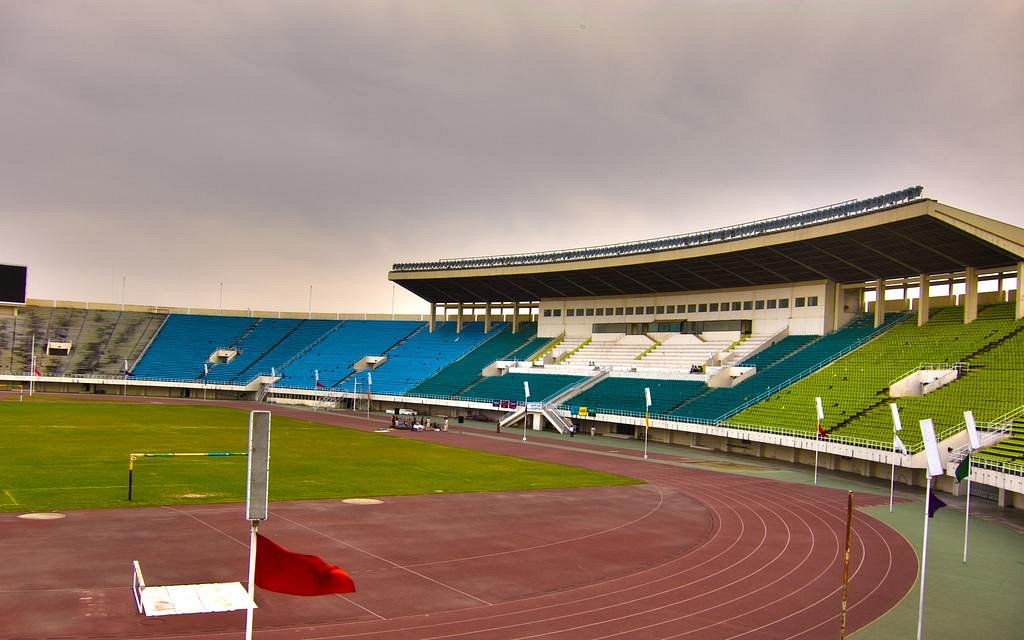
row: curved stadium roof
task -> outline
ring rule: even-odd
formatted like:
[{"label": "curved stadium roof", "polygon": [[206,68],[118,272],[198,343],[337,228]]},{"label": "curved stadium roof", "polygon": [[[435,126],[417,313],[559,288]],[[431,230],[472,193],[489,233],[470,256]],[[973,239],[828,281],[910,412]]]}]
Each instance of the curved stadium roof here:
[{"label": "curved stadium roof", "polygon": [[871,198],[850,201],[731,227],[648,240],[569,250],[394,264],[388,278],[431,303],[528,302],[545,298],[635,295],[773,285],[818,280],[854,283],[872,280],[961,271],[969,265],[981,269],[1008,266],[1024,259],[1024,230],[921,197],[922,187],[913,187]]}]

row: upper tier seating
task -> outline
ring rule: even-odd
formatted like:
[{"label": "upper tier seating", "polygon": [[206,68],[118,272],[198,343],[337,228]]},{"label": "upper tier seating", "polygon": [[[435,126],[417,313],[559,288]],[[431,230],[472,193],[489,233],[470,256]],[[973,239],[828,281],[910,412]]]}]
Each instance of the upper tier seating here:
[{"label": "upper tier seating", "polygon": [[689,371],[691,367],[704,365],[733,343],[733,338],[713,338],[709,339],[693,334],[676,334],[669,337],[634,364],[643,368],[657,368],[681,371]]},{"label": "upper tier seating", "polygon": [[257,321],[251,318],[171,314],[143,357],[133,371],[135,377],[184,381],[195,380],[204,374],[204,365],[215,349],[230,347]]},{"label": "upper tier seating", "polygon": [[492,325],[490,333],[484,334],[482,322],[465,322],[461,333],[457,333],[457,323],[450,321],[436,323],[434,332],[423,330],[413,335],[387,352],[387,361],[373,371],[372,386],[373,393],[394,395],[406,393],[413,387],[471,351],[486,340],[502,332],[508,324],[500,323]]},{"label": "upper tier seating", "polygon": [[508,327],[501,331],[475,349],[449,365],[433,376],[418,384],[409,391],[409,395],[436,397],[449,397],[455,395],[480,379],[482,370],[497,360],[505,360],[518,349],[522,348],[535,337],[536,323],[524,323],[516,334]]},{"label": "upper tier seating", "polygon": [[354,373],[353,365],[366,356],[380,356],[400,342],[415,333],[427,329],[424,322],[391,320],[347,320],[339,322],[320,339],[283,367],[282,377],[277,386],[296,388],[315,389],[317,372],[322,389],[333,388]]},{"label": "upper tier seating", "polygon": [[[1015,372],[1024,353],[1024,338],[1021,334],[1022,323],[1007,317],[1009,304],[998,304],[980,310],[977,321],[964,325],[962,307],[952,307],[935,310],[926,324],[918,328],[912,316],[875,340],[767,400],[736,415],[731,421],[740,424],[773,426],[812,432],[815,428],[814,397],[822,397],[825,411],[825,426],[840,435],[883,443],[892,442],[892,420],[889,404],[895,402],[900,410],[903,427],[901,438],[908,445],[920,443],[919,419],[932,418],[938,431],[961,424],[964,410],[971,409],[979,421],[991,420],[1024,403],[1024,383]],[[925,363],[954,363],[963,361],[970,365],[969,372],[959,380],[922,397],[891,399],[887,393],[891,384]]]},{"label": "upper tier seating", "polygon": [[863,314],[838,331],[819,338],[772,365],[758,370],[757,374],[730,388],[714,388],[670,411],[670,415],[698,422],[718,422],[730,417],[758,398],[779,390],[794,383],[801,377],[824,366],[843,352],[887,329],[895,322],[903,318],[904,314],[887,314],[882,328],[873,328],[873,315]]},{"label": "upper tier seating", "polygon": [[210,370],[205,379],[209,382],[220,382],[225,383],[232,382],[258,360],[271,348],[295,330],[302,321],[297,319],[285,319],[263,318],[257,320],[254,326],[231,347],[237,350],[237,356],[229,362],[210,365]]},{"label": "upper tier seating", "polygon": [[603,339],[605,335],[597,334],[589,342],[564,359],[561,363],[573,366],[624,367],[637,366],[637,357],[655,344],[649,337],[642,335],[619,336],[615,341]]}]

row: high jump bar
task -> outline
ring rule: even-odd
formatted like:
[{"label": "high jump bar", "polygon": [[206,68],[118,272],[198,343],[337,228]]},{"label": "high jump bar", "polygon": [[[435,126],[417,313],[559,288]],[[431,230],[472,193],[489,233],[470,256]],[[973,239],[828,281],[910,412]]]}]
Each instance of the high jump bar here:
[{"label": "high jump bar", "polygon": [[130,453],[129,458],[128,481],[128,500],[132,501],[133,473],[134,465],[137,459],[147,457],[165,458],[170,457],[198,457],[196,456],[210,457],[247,456],[247,452],[186,452],[182,453],[176,452],[158,452],[150,453]]}]

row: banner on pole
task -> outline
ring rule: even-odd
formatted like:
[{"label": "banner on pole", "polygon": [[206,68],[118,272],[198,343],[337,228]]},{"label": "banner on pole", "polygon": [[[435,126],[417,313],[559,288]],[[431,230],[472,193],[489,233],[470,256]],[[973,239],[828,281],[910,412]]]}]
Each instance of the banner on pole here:
[{"label": "banner on pole", "polygon": [[971,451],[981,449],[981,444],[974,417],[972,411],[969,410],[964,412],[965,421],[967,429]]},{"label": "banner on pole", "polygon": [[944,475],[944,471],[939,452],[932,419],[928,418],[920,420],[920,427],[925,447],[928,465],[929,476]]},{"label": "banner on pole", "polygon": [[269,447],[271,416],[269,411],[251,411],[249,426],[248,473],[246,507],[247,519],[251,521],[261,521],[267,519],[268,509]]}]

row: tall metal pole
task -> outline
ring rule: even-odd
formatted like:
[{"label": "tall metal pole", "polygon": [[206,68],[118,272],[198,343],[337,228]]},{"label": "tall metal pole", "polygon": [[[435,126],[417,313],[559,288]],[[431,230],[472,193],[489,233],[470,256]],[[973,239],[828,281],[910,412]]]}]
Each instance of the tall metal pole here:
[{"label": "tall metal pole", "polygon": [[926,495],[924,507],[924,523],[922,553],[918,619],[916,639],[921,640],[923,631],[923,613],[925,598],[928,534],[928,527],[929,523],[928,510],[931,498],[930,498],[932,483],[932,478],[929,471],[926,481]]},{"label": "tall metal pole", "polygon": [[968,457],[967,493],[966,498],[965,517],[964,536],[963,559],[963,563],[967,563],[968,551],[969,524],[970,512],[971,484],[971,477],[973,461],[970,451]]},{"label": "tall metal pole", "polygon": [[34,379],[36,375],[35,354],[35,334],[33,333],[31,337],[31,345],[30,368],[29,377],[30,375],[29,393],[30,397],[33,396],[34,390]]},{"label": "tall metal pole", "polygon": [[818,477],[818,464],[822,427],[822,423],[824,418],[822,402],[820,397],[816,397],[815,399],[817,415],[817,419],[815,435],[816,442],[815,451],[814,474],[814,484],[817,485]]},{"label": "tall metal pole", "polygon": [[219,315],[223,315],[223,282],[219,282]]},{"label": "tall metal pole", "polygon": [[122,276],[122,284],[121,307],[122,313],[125,309],[125,300],[126,280],[126,276]]},{"label": "tall metal pole", "polygon": [[307,319],[311,319],[312,296],[313,289],[313,285],[310,283],[309,288],[308,308]]}]

